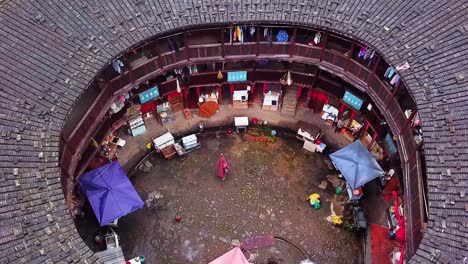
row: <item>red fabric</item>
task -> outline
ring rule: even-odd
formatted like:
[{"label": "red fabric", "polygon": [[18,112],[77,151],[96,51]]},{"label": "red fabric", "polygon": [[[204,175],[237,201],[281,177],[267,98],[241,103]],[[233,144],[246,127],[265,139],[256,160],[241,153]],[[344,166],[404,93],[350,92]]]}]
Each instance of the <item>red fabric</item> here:
[{"label": "red fabric", "polygon": [[156,109],[155,101],[152,101],[148,103],[142,105],[140,109],[140,112],[144,114],[152,111],[155,111]]},{"label": "red fabric", "polygon": [[230,91],[231,97],[233,95],[234,89],[234,84],[230,84]]},{"label": "red fabric", "polygon": [[[405,222],[404,218],[400,215],[398,208],[398,196],[396,191],[392,191],[391,194],[394,198],[394,200],[395,214],[399,224],[399,227],[396,232],[396,238],[400,241],[404,242],[402,247],[401,248],[400,252],[401,252],[400,258],[398,264],[403,264],[404,260],[404,256],[405,242],[406,238],[405,235],[406,231]],[[384,198],[388,201],[390,199],[390,195],[388,195]]]},{"label": "red fabric", "polygon": [[316,100],[324,103],[325,105],[328,102],[329,98],[327,95],[321,92],[315,90],[313,91],[312,92],[312,96],[311,96],[313,100]]},{"label": "red fabric", "polygon": [[324,105],[328,103],[329,97],[325,94],[316,90],[314,90],[310,92],[311,96],[310,97],[312,105],[312,110],[315,112],[321,112],[323,108]]},{"label": "red fabric", "polygon": [[267,93],[268,89],[267,91],[267,83],[264,83],[263,86],[263,92],[264,94]]},{"label": "red fabric", "polygon": [[370,126],[369,122],[366,122],[364,129],[364,131],[367,131]]},{"label": "red fabric", "polygon": [[297,97],[299,98],[302,92],[302,87],[299,86],[298,89],[297,93]]},{"label": "red fabric", "polygon": [[200,87],[196,87],[196,92],[198,98],[200,95]]},{"label": "red fabric", "polygon": [[393,251],[395,247],[400,247],[402,243],[398,241],[388,239],[388,233],[389,231],[387,227],[382,226],[375,224],[370,224],[370,247],[371,263],[386,264],[392,264],[389,255]]},{"label": "red fabric", "polygon": [[223,179],[225,176],[224,170],[227,169],[229,169],[229,166],[223,154],[221,154],[218,161],[218,178]]},{"label": "red fabric", "polygon": [[344,110],[344,105],[342,104],[340,104],[339,111],[339,113],[342,113]]},{"label": "red fabric", "polygon": [[[394,201],[395,215],[399,224],[399,227],[397,231],[396,230],[396,235],[397,239],[403,242],[405,241],[405,230],[406,230],[405,226],[405,222],[404,218],[400,215],[400,213],[398,209],[398,196],[396,191],[392,191],[391,194],[394,198]],[[388,195],[384,198],[388,201],[390,200],[390,195]]]}]

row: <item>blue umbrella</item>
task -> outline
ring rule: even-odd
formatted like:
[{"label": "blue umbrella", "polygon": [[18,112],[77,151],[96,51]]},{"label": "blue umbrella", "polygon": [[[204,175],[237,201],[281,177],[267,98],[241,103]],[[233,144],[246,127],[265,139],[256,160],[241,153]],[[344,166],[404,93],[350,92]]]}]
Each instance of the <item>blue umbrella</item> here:
[{"label": "blue umbrella", "polygon": [[132,212],[137,209],[143,207],[144,203],[136,191],[123,170],[118,161],[114,161],[99,168],[91,171],[83,175],[80,179],[80,185],[82,189],[86,194],[88,199],[99,222],[100,226],[103,226],[110,223],[119,218]]},{"label": "blue umbrella", "polygon": [[361,141],[357,140],[351,144],[331,154],[330,157],[337,168],[342,174],[352,189],[357,188],[385,173],[375,159],[365,147]]}]

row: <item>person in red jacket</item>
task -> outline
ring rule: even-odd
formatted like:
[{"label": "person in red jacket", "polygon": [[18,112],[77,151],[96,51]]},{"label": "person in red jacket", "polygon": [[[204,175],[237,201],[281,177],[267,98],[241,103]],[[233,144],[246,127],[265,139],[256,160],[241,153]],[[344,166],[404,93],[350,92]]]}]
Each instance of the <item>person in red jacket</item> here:
[{"label": "person in red jacket", "polygon": [[221,154],[218,161],[218,178],[222,180],[225,180],[229,169],[229,165],[226,160],[223,154]]}]

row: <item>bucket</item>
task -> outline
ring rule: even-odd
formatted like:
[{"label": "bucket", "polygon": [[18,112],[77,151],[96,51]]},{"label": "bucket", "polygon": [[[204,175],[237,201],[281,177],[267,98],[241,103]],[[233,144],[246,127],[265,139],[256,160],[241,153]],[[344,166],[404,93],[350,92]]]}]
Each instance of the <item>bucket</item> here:
[{"label": "bucket", "polygon": [[145,263],[145,258],[142,254],[140,257],[139,255],[139,259],[140,263]]}]

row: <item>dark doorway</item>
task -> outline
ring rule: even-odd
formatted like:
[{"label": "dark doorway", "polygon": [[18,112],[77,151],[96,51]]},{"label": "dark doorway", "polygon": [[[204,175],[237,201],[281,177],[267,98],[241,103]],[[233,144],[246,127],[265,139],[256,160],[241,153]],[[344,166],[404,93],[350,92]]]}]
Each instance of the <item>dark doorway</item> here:
[{"label": "dark doorway", "polygon": [[197,109],[198,107],[198,97],[195,88],[192,88],[188,89],[188,107],[191,109]]},{"label": "dark doorway", "polygon": [[222,87],[222,103],[223,105],[227,105],[231,104],[231,95],[230,88],[229,84],[224,84]]}]

